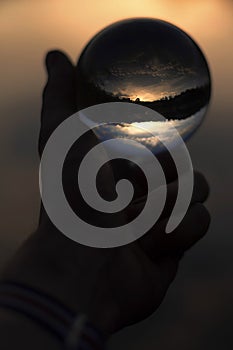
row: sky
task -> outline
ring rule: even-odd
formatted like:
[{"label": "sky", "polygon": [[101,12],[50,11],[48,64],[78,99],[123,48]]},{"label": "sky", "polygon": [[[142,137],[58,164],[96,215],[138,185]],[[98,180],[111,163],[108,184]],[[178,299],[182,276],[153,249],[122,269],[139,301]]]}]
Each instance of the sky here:
[{"label": "sky", "polygon": [[202,86],[209,83],[209,75],[205,60],[193,41],[183,32],[176,27],[158,20],[156,24],[150,21],[141,20],[139,24],[131,21],[113,25],[113,26],[103,31],[90,42],[81,58],[80,66],[90,81],[103,90],[112,95],[122,98],[130,98],[132,101],[138,98],[142,101],[154,101],[164,97],[168,97],[177,95],[186,90]]},{"label": "sky", "polygon": [[[143,323],[128,329],[115,336],[110,345],[111,350],[120,349],[148,350],[157,349],[204,350],[208,348],[232,348],[232,322],[233,312],[229,309],[233,302],[232,265],[233,229],[232,209],[233,187],[232,144],[233,112],[232,96],[233,54],[232,40],[233,34],[233,4],[231,0],[123,0],[116,1],[97,0],[1,0],[0,5],[0,40],[1,44],[0,67],[0,140],[1,177],[0,192],[2,200],[0,204],[1,217],[0,228],[0,267],[3,265],[21,243],[37,226],[39,209],[38,166],[37,142],[39,133],[42,89],[47,79],[44,64],[44,58],[47,51],[53,49],[63,49],[75,64],[82,49],[97,31],[114,22],[125,18],[142,16],[158,18],[171,22],[187,32],[201,47],[209,63],[213,85],[211,104],[204,122],[188,144],[194,167],[205,174],[209,182],[211,191],[207,206],[211,213],[212,221],[208,235],[191,251],[186,254],[185,261],[181,266],[177,280],[167,295],[166,300],[156,314]],[[138,95],[138,91],[132,91],[132,96]]]},{"label": "sky", "polygon": [[[106,123],[94,128],[94,131],[98,138],[103,141],[114,138],[119,138],[127,142],[127,139],[138,142],[138,150],[136,146],[134,154],[135,156],[140,149],[140,145],[146,146],[156,154],[163,150],[162,144],[167,145],[174,145],[177,141],[176,135],[173,131],[175,127],[184,140],[193,133],[196,128],[200,125],[207,108],[204,107],[190,117],[180,120],[152,121],[139,122],[127,123],[123,122],[119,123]],[[82,118],[82,120],[85,124],[92,128],[95,126],[95,123],[86,117]]]},{"label": "sky", "polygon": [[[223,95],[223,88],[227,87],[224,92],[224,101],[230,94],[231,78],[225,72],[231,68],[231,61],[232,50],[229,39],[232,34],[232,2],[217,0],[196,1],[150,0],[128,0],[116,2],[105,0],[98,1],[98,7],[95,0],[81,1],[71,0],[67,2],[63,0],[38,1],[24,0],[14,1],[9,0],[0,2],[0,25],[1,53],[0,62],[3,67],[1,81],[6,90],[3,100],[8,96],[17,98],[19,92],[25,96],[33,86],[33,92],[39,93],[46,78],[42,63],[46,50],[60,48],[67,52],[75,63],[81,50],[96,32],[115,21],[129,17],[148,16],[163,19],[172,23],[183,29],[196,40],[206,55],[209,61],[211,57],[210,68],[215,67],[214,78],[218,79],[221,91],[218,96]],[[14,81],[14,89],[11,88]],[[24,71],[27,66],[27,72]]]},{"label": "sky", "polygon": [[[179,75],[179,71],[176,71],[177,74],[176,77],[171,77],[171,76],[164,78],[153,84],[151,81],[149,86],[146,78],[143,79],[142,83],[137,86],[133,87],[129,94],[127,93],[128,89],[128,85],[124,87],[125,92],[125,96],[130,98],[132,100],[138,98],[142,101],[151,101],[158,100],[164,97],[174,96],[179,94],[187,89],[191,88],[189,84],[186,81],[187,76],[185,72],[188,70],[182,69],[183,72]],[[157,76],[161,76],[162,70],[165,74],[169,75],[168,69],[160,66]],[[194,73],[190,72],[186,73],[193,78]],[[198,81],[191,87],[197,87],[200,81]],[[154,67],[151,67],[152,71],[155,71]],[[175,66],[173,66],[172,68],[174,73]],[[179,80],[179,85],[177,84]]]},{"label": "sky", "polygon": [[114,96],[122,98],[129,98],[132,100],[140,99],[141,101],[150,102],[163,98],[177,95],[186,90],[202,86],[208,83],[208,78],[207,74],[203,76],[202,71],[198,71],[190,67],[186,67],[180,64],[171,61],[165,64],[160,62],[157,63],[149,62],[144,66],[136,65],[138,66],[132,65],[130,70],[126,70],[126,66],[123,61],[119,66],[113,68],[111,72],[111,80],[109,76],[101,77],[104,82],[101,87],[103,89],[110,93]]}]

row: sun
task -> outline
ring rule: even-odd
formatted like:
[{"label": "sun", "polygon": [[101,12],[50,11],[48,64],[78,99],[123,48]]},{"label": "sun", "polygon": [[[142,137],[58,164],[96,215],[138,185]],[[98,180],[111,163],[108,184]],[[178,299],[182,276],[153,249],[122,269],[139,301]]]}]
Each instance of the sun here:
[{"label": "sun", "polygon": [[133,101],[137,100],[138,98],[141,101],[147,102],[151,102],[160,99],[162,97],[161,94],[159,94],[153,93],[149,91],[139,90],[140,91],[135,91],[132,93],[130,94],[129,92],[129,98]]}]

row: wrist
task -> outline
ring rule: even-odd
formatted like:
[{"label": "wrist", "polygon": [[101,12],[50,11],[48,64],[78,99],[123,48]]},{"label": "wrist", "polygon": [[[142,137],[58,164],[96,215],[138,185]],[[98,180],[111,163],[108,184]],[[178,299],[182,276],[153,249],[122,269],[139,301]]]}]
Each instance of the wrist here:
[{"label": "wrist", "polygon": [[83,348],[82,345],[83,342],[88,345],[87,349],[104,348],[105,339],[104,335],[91,324],[85,315],[75,313],[56,300],[45,294],[39,292],[35,289],[18,283],[6,282],[0,282],[0,308],[9,311],[17,316],[15,320],[20,321],[20,314],[23,319],[26,318],[38,325],[38,335],[41,333],[40,328],[42,327],[45,331],[63,344],[65,349],[70,349],[68,350]]},{"label": "wrist", "polygon": [[18,282],[37,289],[37,290],[47,294],[58,300],[75,312],[85,314],[92,323],[97,328],[107,336],[114,332],[117,327],[115,325],[117,312],[108,293],[107,286],[101,280],[101,273],[100,273],[102,262],[97,261],[97,263],[88,261],[88,254],[83,255],[83,251],[89,252],[90,256],[94,253],[91,248],[80,246],[68,239],[60,233],[50,228],[46,231],[40,227],[24,244],[14,257],[9,265],[2,275],[2,279]]}]

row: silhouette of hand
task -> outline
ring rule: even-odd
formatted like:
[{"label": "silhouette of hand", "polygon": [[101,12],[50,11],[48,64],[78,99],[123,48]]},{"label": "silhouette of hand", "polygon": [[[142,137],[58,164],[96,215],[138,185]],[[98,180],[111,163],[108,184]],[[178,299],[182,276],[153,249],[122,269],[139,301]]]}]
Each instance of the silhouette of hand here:
[{"label": "silhouette of hand", "polygon": [[[110,249],[100,249],[83,246],[70,240],[58,231],[50,221],[44,209],[41,210],[40,221],[38,229],[21,248],[5,273],[8,278],[30,284],[58,298],[76,311],[86,313],[92,322],[104,332],[109,334],[113,332],[143,319],[155,311],[163,299],[169,286],[175,277],[180,259],[185,251],[195,244],[207,231],[210,220],[209,214],[201,203],[208,197],[208,186],[203,176],[195,172],[195,181],[193,197],[188,211],[182,222],[171,235],[165,235],[165,225],[177,193],[177,181],[168,184],[168,203],[160,219],[152,229],[140,239],[135,242],[122,247]],[[56,51],[48,54],[46,61],[48,73],[48,82],[44,91],[39,147],[40,155],[46,142],[51,134],[60,123],[76,111],[75,68],[64,54]],[[106,168],[100,187],[105,191],[107,197],[113,181],[111,169]],[[143,203],[143,197],[139,203],[131,205],[127,215],[133,215]],[[74,207],[78,206],[77,200],[72,197],[72,186],[70,186],[70,200]],[[70,177],[68,173],[66,183],[69,188]],[[79,157],[77,149],[76,159],[71,157],[71,163]],[[88,143],[92,141],[93,135],[89,135]]]}]

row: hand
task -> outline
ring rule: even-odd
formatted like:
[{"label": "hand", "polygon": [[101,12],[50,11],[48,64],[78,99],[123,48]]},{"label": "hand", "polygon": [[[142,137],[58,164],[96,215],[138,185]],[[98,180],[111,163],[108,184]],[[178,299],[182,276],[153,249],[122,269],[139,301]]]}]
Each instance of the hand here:
[{"label": "hand", "polygon": [[[168,204],[161,218],[149,232],[136,242],[125,246],[112,249],[99,249],[83,246],[68,239],[55,228],[42,207],[38,229],[21,248],[5,272],[6,278],[32,285],[56,297],[75,310],[87,314],[92,322],[104,332],[108,334],[141,320],[155,311],[163,299],[169,286],[176,274],[179,262],[185,251],[198,241],[207,231],[210,220],[208,212],[201,203],[208,197],[208,186],[202,175],[195,173],[195,181],[194,192],[191,205],[185,217],[179,226],[172,234],[166,235],[164,231],[172,202],[175,197],[177,189],[177,182],[171,182],[168,187]],[[57,52],[52,52],[47,57],[48,81],[43,96],[43,103],[39,147],[40,155],[47,140],[56,127],[66,118],[77,111],[75,99],[75,68],[64,54]],[[132,215],[137,209],[136,205],[130,207],[128,215]],[[107,174],[111,170],[107,169]]]}]

